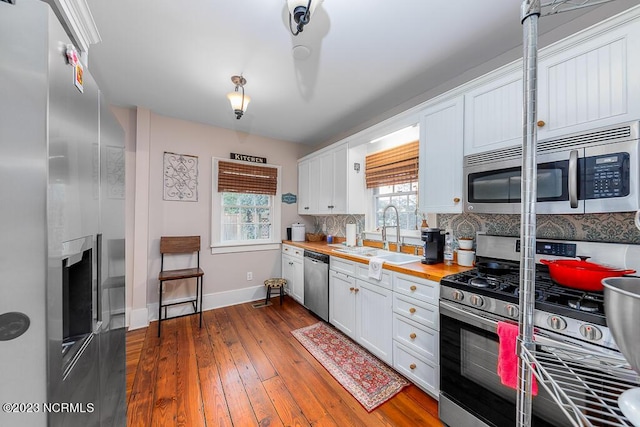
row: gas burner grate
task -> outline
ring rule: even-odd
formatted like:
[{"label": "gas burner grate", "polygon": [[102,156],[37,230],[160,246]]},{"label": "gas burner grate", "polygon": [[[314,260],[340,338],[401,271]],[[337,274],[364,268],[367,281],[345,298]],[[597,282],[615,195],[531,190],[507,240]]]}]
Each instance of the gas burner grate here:
[{"label": "gas burner grate", "polygon": [[597,313],[600,311],[597,303],[589,300],[569,300],[567,305],[573,309],[590,313]]},{"label": "gas burner grate", "polygon": [[545,292],[546,295],[544,301],[536,304],[536,308],[542,309],[545,311],[554,313],[601,325],[606,326],[606,318],[604,312],[604,296],[603,292],[589,292],[567,287],[553,283]]},{"label": "gas burner grate", "polygon": [[[547,312],[561,315],[600,325],[606,325],[606,319],[604,315],[604,296],[602,292],[588,292],[559,285],[552,281],[547,269],[540,269],[535,275],[535,294],[536,308]],[[441,283],[458,288],[462,290],[467,290],[505,301],[518,302],[520,290],[520,277],[518,272],[497,276],[482,274],[475,270],[468,271],[445,277]]]}]

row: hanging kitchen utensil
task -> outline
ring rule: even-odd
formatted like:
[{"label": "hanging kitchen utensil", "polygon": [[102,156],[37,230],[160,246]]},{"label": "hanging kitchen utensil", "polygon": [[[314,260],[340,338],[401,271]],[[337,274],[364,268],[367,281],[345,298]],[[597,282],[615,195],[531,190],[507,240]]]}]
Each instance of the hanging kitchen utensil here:
[{"label": "hanging kitchen utensil", "polygon": [[551,260],[541,259],[540,262],[548,266],[551,279],[555,282],[561,285],[581,290],[590,291],[603,291],[602,279],[610,277],[617,277],[635,273],[635,270],[625,269],[602,265],[586,261],[586,258],[578,260],[574,259],[560,260]]},{"label": "hanging kitchen utensil", "polygon": [[511,265],[504,263],[497,262],[493,261],[486,262],[476,262],[476,267],[480,273],[487,274],[497,275],[501,275],[506,274],[512,271],[514,267]]}]

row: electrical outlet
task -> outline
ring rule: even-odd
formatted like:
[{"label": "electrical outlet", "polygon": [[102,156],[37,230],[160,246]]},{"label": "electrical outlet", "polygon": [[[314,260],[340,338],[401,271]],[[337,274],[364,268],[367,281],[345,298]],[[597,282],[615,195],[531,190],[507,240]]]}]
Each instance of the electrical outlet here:
[{"label": "electrical outlet", "polygon": [[253,276],[252,272],[247,272],[246,278],[247,276],[247,281],[249,281],[253,280]]}]

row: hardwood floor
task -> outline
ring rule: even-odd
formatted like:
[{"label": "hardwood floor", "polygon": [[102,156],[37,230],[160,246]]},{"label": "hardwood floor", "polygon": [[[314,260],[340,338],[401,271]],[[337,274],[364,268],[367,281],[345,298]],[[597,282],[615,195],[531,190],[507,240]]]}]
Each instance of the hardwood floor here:
[{"label": "hardwood floor", "polygon": [[199,328],[196,316],[184,317],[163,322],[162,337],[157,339],[157,323],[148,328],[127,333],[127,412],[128,426],[335,426],[442,426],[437,417],[437,402],[413,384],[369,414],[291,334],[292,330],[315,323],[319,320],[287,296],[281,307],[276,298],[272,306],[255,309],[250,303],[208,311],[203,314],[203,328]]}]

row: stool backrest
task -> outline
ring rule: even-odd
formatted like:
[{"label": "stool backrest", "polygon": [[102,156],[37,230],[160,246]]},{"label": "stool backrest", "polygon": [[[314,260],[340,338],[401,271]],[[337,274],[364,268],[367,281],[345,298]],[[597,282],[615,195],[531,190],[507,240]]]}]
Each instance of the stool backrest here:
[{"label": "stool backrest", "polygon": [[186,253],[199,252],[201,248],[200,236],[171,236],[173,237],[162,236],[160,242],[160,254],[171,254]]}]

